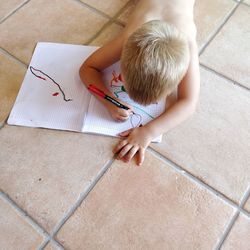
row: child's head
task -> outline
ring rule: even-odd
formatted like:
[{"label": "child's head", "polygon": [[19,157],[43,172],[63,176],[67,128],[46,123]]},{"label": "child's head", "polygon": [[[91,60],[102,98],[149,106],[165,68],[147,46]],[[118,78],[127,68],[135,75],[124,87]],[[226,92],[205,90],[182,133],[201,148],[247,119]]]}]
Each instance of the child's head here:
[{"label": "child's head", "polygon": [[174,27],[162,21],[153,20],[144,24],[129,37],[123,48],[121,59],[121,68],[125,84],[126,91],[133,100],[144,105],[154,103],[170,94],[177,86],[185,74],[187,70],[189,62],[189,53],[188,44],[185,36]]}]

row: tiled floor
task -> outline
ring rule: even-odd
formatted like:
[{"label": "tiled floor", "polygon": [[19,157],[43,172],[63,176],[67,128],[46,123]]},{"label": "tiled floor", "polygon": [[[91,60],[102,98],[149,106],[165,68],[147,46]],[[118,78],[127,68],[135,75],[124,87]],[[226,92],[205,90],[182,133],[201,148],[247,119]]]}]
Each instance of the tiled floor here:
[{"label": "tiled floor", "polygon": [[195,18],[198,30],[197,39],[200,51],[201,91],[199,105],[195,114],[181,125],[166,134],[161,144],[154,144],[147,150],[146,159],[142,167],[136,167],[134,163],[125,164],[113,159],[112,148],[117,143],[117,139],[106,137],[59,131],[10,126],[5,123],[14,102],[37,41],[46,41],[79,44],[101,45],[119,33],[124,27],[137,0],[11,0],[0,2],[0,174],[0,209],[1,213],[0,226],[0,249],[192,249],[249,249],[250,221],[250,58],[250,1],[218,0],[196,0],[195,11]]}]

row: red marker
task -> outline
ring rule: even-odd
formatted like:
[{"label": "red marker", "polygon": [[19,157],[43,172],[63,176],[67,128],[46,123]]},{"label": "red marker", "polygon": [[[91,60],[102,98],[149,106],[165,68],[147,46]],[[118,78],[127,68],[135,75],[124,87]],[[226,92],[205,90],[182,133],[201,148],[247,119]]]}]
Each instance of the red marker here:
[{"label": "red marker", "polygon": [[101,90],[94,86],[95,85],[90,84],[88,87],[88,90],[104,99],[108,100],[109,101],[118,107],[127,110],[130,108],[117,101],[111,97],[107,95]]}]

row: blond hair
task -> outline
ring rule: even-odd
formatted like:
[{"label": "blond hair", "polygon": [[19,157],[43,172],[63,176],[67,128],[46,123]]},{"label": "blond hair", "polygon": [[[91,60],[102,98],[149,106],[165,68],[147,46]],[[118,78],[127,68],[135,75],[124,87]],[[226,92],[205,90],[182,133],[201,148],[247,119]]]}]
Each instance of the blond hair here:
[{"label": "blond hair", "polygon": [[173,26],[158,20],[154,20],[144,24],[130,36],[124,45],[121,58],[121,68],[125,83],[126,90],[131,98],[135,101],[144,105],[151,104],[172,93],[179,83],[185,74],[187,70],[189,62],[189,51],[187,39],[184,35]]}]

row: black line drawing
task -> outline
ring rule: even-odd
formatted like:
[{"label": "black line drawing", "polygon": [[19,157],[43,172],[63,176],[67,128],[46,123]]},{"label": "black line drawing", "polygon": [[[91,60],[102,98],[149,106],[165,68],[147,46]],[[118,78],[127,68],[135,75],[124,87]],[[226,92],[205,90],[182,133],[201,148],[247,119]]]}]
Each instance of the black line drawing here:
[{"label": "black line drawing", "polygon": [[[29,68],[32,74],[36,76],[37,78],[47,81],[46,77],[50,79],[59,89],[63,96],[64,101],[69,102],[67,101],[71,101],[74,99],[66,99],[64,91],[62,89],[58,83],[52,78],[48,75],[42,71],[33,67],[34,66],[30,66]],[[53,96],[56,96],[60,93],[56,92],[58,93],[54,93]],[[38,75],[37,72],[41,73],[43,76]]]}]

